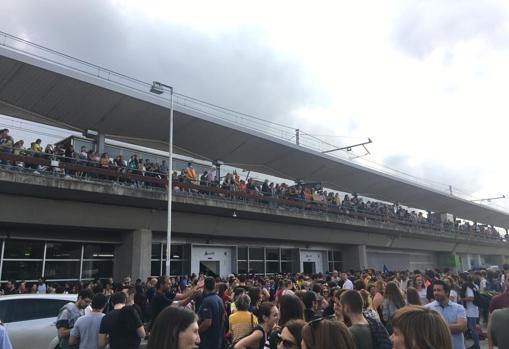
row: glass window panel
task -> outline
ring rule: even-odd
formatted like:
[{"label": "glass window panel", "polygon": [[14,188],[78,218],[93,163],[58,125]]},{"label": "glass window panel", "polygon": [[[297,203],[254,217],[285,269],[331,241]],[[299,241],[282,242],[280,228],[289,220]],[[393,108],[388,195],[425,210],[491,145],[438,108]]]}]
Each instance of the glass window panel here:
[{"label": "glass window panel", "polygon": [[36,280],[40,278],[42,274],[42,261],[3,261],[2,278],[4,280]]},{"label": "glass window panel", "polygon": [[50,279],[78,279],[79,277],[80,265],[80,261],[47,261],[45,267],[45,278]]},{"label": "glass window panel", "polygon": [[151,264],[151,275],[154,276],[161,276],[161,271],[160,266],[161,268],[161,262],[159,261],[152,261]]},{"label": "glass window panel", "polygon": [[266,273],[275,274],[273,273],[278,273],[280,272],[279,267],[279,262],[266,262]]},{"label": "glass window panel", "polygon": [[245,262],[238,262],[238,274],[246,274],[248,273],[247,262],[243,261]]},{"label": "glass window panel", "polygon": [[11,322],[24,321],[36,319],[41,319],[54,318],[55,316],[63,306],[69,302],[65,300],[51,299],[25,299],[21,300],[17,300],[15,303],[15,308],[14,313],[11,319]]},{"label": "glass window panel", "polygon": [[184,245],[172,245],[171,248],[171,259],[184,259]]},{"label": "glass window panel", "polygon": [[46,259],[81,259],[81,243],[63,242],[48,242],[46,249]]},{"label": "glass window panel", "polygon": [[328,259],[329,261],[333,261],[333,252],[330,250],[328,250]]},{"label": "glass window panel", "polygon": [[10,298],[12,299],[5,299],[1,302],[0,303],[0,318],[3,323],[8,323],[13,321],[14,320],[15,308],[17,300],[14,298]]},{"label": "glass window panel", "polygon": [[249,259],[252,260],[264,260],[264,249],[262,248],[249,248]]},{"label": "glass window panel", "polygon": [[183,275],[183,268],[184,262],[180,261],[171,261],[170,266],[170,275],[175,276],[179,276]]},{"label": "glass window panel", "polygon": [[334,270],[334,263],[332,262],[327,263],[329,264],[329,272],[335,271]]},{"label": "glass window panel", "polygon": [[260,274],[264,274],[264,262],[250,262],[249,265],[249,273]]},{"label": "glass window panel", "polygon": [[7,239],[5,245],[4,258],[9,259],[9,258],[18,259],[42,259],[44,252],[44,242],[40,241],[22,240],[15,240]]},{"label": "glass window panel", "polygon": [[[172,256],[171,259],[184,259],[184,245],[180,244],[179,246],[178,244],[176,245],[172,244],[171,247],[171,252]],[[167,252],[166,249],[166,243],[164,243],[163,246],[163,259],[166,259]]]},{"label": "glass window panel", "polygon": [[107,278],[112,277],[113,273],[113,261],[83,261],[83,265],[82,278]]},{"label": "glass window panel", "polygon": [[247,254],[248,248],[246,247],[238,247],[238,260],[247,260]]},{"label": "glass window panel", "polygon": [[343,270],[343,262],[334,262],[334,270]]},{"label": "glass window panel", "polygon": [[291,273],[293,272],[292,267],[292,262],[281,262],[281,272],[284,273]]},{"label": "glass window panel", "polygon": [[279,249],[277,248],[267,248],[266,251],[266,259],[269,260],[279,260]]},{"label": "glass window panel", "polygon": [[84,259],[104,259],[113,258],[114,256],[114,245],[112,244],[85,244],[84,247]]},{"label": "glass window panel", "polygon": [[334,261],[342,261],[343,259],[342,260],[342,255],[340,251],[335,250],[334,252],[333,250]]},{"label": "glass window panel", "polygon": [[281,249],[281,260],[286,260],[291,261],[292,259],[292,249]]},{"label": "glass window panel", "polygon": [[154,243],[156,244],[152,244],[151,259],[158,259],[158,261],[161,257],[161,244],[159,243]]}]

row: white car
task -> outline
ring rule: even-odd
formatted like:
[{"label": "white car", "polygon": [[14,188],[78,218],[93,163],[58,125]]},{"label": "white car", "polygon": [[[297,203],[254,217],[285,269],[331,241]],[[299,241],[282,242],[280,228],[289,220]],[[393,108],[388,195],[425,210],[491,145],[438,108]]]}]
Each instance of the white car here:
[{"label": "white car", "polygon": [[58,347],[58,342],[56,324],[56,320],[60,309],[66,304],[77,300],[77,294],[24,294],[22,295],[14,295],[0,296],[0,319],[4,324],[14,349],[54,349]]}]

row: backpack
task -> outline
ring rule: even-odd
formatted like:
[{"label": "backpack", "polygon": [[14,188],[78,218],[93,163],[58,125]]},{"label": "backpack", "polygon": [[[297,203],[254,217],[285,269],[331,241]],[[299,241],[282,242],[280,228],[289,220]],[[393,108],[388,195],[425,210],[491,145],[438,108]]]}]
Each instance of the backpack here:
[{"label": "backpack", "polygon": [[380,321],[370,318],[365,318],[368,322],[370,329],[371,334],[374,347],[378,349],[392,349],[393,347],[387,331]]},{"label": "backpack", "polygon": [[482,303],[481,295],[477,288],[474,287],[473,290],[474,294],[474,298],[473,303],[474,305],[479,307],[482,306],[483,302]]}]

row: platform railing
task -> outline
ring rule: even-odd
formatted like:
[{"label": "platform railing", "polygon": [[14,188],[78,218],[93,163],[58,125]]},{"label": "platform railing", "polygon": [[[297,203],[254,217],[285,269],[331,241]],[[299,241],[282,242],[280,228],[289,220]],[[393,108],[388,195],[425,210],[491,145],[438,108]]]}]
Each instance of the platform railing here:
[{"label": "platform railing", "polygon": [[[357,207],[339,207],[329,202],[322,202],[306,200],[299,195],[288,194],[284,197],[278,197],[268,193],[256,191],[242,191],[230,190],[223,188],[216,183],[191,182],[177,176],[173,178],[172,189],[176,195],[202,199],[210,199],[224,202],[228,201],[245,205],[254,206],[263,209],[275,209],[321,216],[334,217],[340,217],[344,220],[353,220],[353,224],[381,224],[387,229],[414,231],[424,231],[437,236],[467,238],[471,240],[501,240],[500,236],[488,231],[474,231],[475,227],[465,228],[451,225],[446,226],[425,221],[414,221]],[[82,181],[96,181],[107,184],[123,185],[142,190],[158,191],[164,194],[167,190],[168,180],[166,174],[159,172],[141,171],[137,169],[130,169],[125,166],[117,167],[110,164],[106,167],[102,167],[98,162],[76,158],[69,158],[62,155],[49,154],[30,150],[15,149],[2,147],[0,151],[0,166],[1,170],[23,172],[60,178],[69,178]]]}]

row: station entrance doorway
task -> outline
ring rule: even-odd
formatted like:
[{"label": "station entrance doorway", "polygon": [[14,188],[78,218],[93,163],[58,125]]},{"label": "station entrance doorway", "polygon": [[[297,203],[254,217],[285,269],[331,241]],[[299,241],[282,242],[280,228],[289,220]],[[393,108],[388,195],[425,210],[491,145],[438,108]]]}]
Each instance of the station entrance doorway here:
[{"label": "station entrance doorway", "polygon": [[232,271],[232,247],[214,246],[208,246],[192,245],[191,272],[196,274],[203,273],[208,276],[218,277],[223,277],[229,275]]}]

